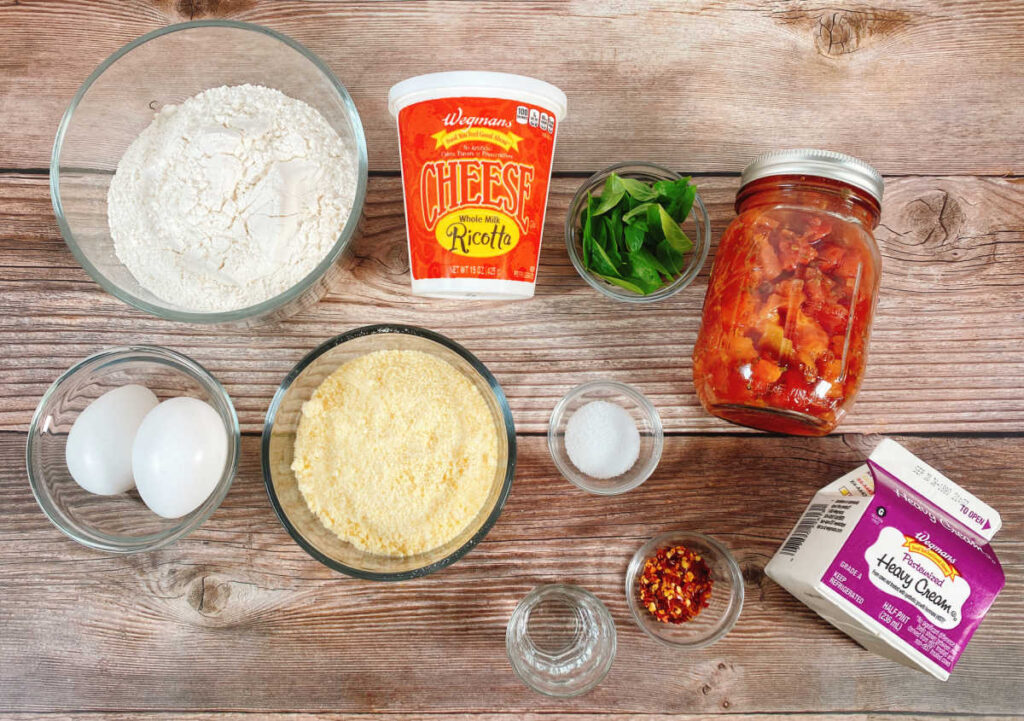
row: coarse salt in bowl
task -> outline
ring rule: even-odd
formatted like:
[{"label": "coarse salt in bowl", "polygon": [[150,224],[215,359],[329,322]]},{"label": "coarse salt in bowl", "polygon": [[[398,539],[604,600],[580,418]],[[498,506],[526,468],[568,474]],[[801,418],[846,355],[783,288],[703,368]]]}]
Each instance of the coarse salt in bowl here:
[{"label": "coarse salt in bowl", "polygon": [[[598,380],[583,384],[573,389],[556,404],[549,421],[548,446],[554,463],[563,476],[573,484],[588,492],[601,495],[616,495],[638,487],[651,475],[659,463],[664,443],[662,424],[657,410],[643,394],[627,384],[608,380]],[[594,443],[593,435],[607,436],[607,440]],[[635,445],[631,437],[635,431],[637,437]],[[603,404],[611,404],[618,408],[612,409]]]},{"label": "coarse salt in bowl", "polygon": [[410,78],[391,87],[388,98],[389,110],[397,119],[406,215],[412,291],[418,295],[454,298],[518,299],[533,297],[557,127],[566,115],[567,101],[564,92],[549,83],[523,76],[491,72],[462,71],[437,73]]}]

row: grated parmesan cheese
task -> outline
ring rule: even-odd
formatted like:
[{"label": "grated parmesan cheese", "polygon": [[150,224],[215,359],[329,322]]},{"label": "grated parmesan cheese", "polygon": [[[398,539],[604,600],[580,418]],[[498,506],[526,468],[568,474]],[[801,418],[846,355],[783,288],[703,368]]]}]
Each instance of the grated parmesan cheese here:
[{"label": "grated parmesan cheese", "polygon": [[467,527],[485,505],[497,472],[498,430],[482,394],[469,379],[446,361],[421,351],[387,350],[373,352],[346,362],[323,381],[304,405],[296,436],[292,469],[308,506],[329,530],[362,550],[383,555],[406,556],[426,552],[449,542]]}]

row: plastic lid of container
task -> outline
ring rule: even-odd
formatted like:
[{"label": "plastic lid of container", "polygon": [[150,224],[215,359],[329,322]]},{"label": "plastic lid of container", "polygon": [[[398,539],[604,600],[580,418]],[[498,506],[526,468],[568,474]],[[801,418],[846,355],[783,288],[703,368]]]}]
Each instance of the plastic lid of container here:
[{"label": "plastic lid of container", "polygon": [[519,100],[542,106],[553,112],[557,120],[561,121],[567,113],[567,99],[564,92],[552,84],[530,77],[513,74],[478,71],[449,71],[416,76],[397,83],[390,90],[388,96],[389,111],[395,116],[406,106],[423,101],[445,97],[492,97]]},{"label": "plastic lid of container", "polygon": [[766,152],[758,156],[743,170],[741,178],[741,187],[755,180],[765,177],[783,175],[806,175],[831,179],[846,183],[865,191],[881,203],[884,187],[884,180],[877,170],[867,163],[852,156],[832,151],[815,149],[793,149]]}]

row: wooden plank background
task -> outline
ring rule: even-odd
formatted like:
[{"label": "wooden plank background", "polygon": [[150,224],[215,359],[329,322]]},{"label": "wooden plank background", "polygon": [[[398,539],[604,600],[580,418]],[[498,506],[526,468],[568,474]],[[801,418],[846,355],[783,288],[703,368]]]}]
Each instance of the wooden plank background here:
[{"label": "wooden plank background", "polygon": [[[609,374],[637,384],[657,404],[668,432],[736,432],[738,428],[704,414],[693,392],[691,359],[710,263],[693,286],[666,301],[635,310],[599,296],[576,274],[565,253],[563,229],[567,206],[581,179],[555,178],[549,201],[537,296],[526,303],[470,303],[411,297],[399,178],[373,177],[368,195],[365,232],[344,264],[347,272],[320,303],[280,324],[240,330],[170,323],[131,311],[89,279],[67,250],[54,225],[45,176],[0,175],[0,262],[5,284],[0,300],[0,382],[0,429],[25,429],[39,397],[57,375],[77,360],[104,347],[144,342],[170,346],[201,361],[228,387],[246,431],[259,432],[270,396],[293,365],[315,345],[348,328],[375,322],[413,323],[445,332],[477,354],[496,375],[508,393],[519,432],[544,433],[552,407],[572,385]],[[865,383],[843,432],[1010,432],[1024,429],[1024,357],[1020,345],[1024,336],[1024,183],[1019,178],[905,177],[890,179],[879,237],[883,258],[882,286]],[[708,204],[715,239],[729,221],[738,179],[702,176],[696,180]]]},{"label": "wooden plank background", "polygon": [[[660,468],[639,490],[614,499],[586,495],[557,476],[542,437],[521,437],[518,477],[502,518],[482,544],[450,569],[414,582],[387,585],[344,578],[306,557],[277,522],[260,478],[257,437],[245,436],[240,474],[221,508],[196,533],[168,549],[127,558],[105,556],[74,545],[50,527],[27,491],[20,466],[0,471],[5,597],[2,680],[6,707],[27,711],[227,709],[238,710],[449,713],[553,711],[642,713],[915,712],[1017,713],[1024,703],[1024,628],[1024,527],[1017,503],[1005,503],[1018,491],[1022,449],[1001,438],[895,437],[954,478],[970,479],[991,500],[1002,500],[1005,527],[996,546],[1008,584],[947,684],[866,653],[764,576],[763,568],[816,488],[860,463],[880,438],[850,434],[814,440],[758,436],[669,436]],[[632,622],[621,586],[629,556],[649,536],[676,526],[711,532],[732,548],[746,580],[747,599],[739,624],[711,649],[681,655],[650,640]],[[608,679],[590,694],[567,702],[539,697],[520,684],[504,657],[504,627],[517,601],[535,585],[562,579],[589,587],[609,606],[619,633],[619,652]],[[21,452],[21,435],[0,433],[0,453],[11,458]]]},{"label": "wooden plank background", "polygon": [[876,5],[848,0],[833,6],[811,1],[757,0],[719,2],[606,0],[486,2],[175,0],[104,2],[97,0],[8,0],[0,4],[4,53],[0,63],[0,114],[8,127],[0,137],[0,155],[9,168],[47,166],[57,122],[82,80],[115,49],[142,34],[174,21],[221,16],[264,24],[294,37],[323,58],[349,89],[364,121],[373,170],[398,170],[397,145],[386,107],[387,90],[397,81],[425,72],[463,68],[525,72],[557,84],[570,96],[570,115],[559,131],[555,170],[590,172],[623,159],[623,150],[633,157],[660,160],[693,172],[737,172],[758,151],[781,147],[825,146],[867,158],[885,174],[1008,174],[1018,170],[1024,94],[1024,5],[1013,0],[904,0]]},{"label": "wooden plank background", "polygon": [[[1024,4],[1008,0],[896,2],[883,8],[851,1],[829,8],[813,2],[376,2],[0,0],[0,462],[0,717],[12,718],[322,719],[337,716],[476,719],[776,717],[780,719],[1015,717],[1024,709],[1024,503],[1018,491],[1024,454],[1024,137]],[[101,59],[143,32],[192,17],[230,17],[268,25],[297,39],[322,57],[352,92],[366,128],[372,164],[364,234],[344,263],[344,275],[320,303],[283,323],[244,331],[176,324],[145,317],[102,292],[67,252],[51,214],[46,173],[56,123],[79,84]],[[797,440],[750,433],[705,416],[692,393],[690,357],[707,275],[669,301],[640,309],[602,299],[578,278],[564,254],[562,227],[568,201],[584,176],[616,160],[649,158],[697,175],[717,239],[731,215],[739,168],[761,149],[820,145],[864,156],[888,175],[882,225],[883,284],[864,389],[840,436]],[[258,435],[271,394],[291,366],[315,344],[352,326],[400,321],[434,328],[460,341],[487,363],[508,392],[520,437],[520,466],[507,509],[485,542],[454,566],[426,579],[387,587],[338,576],[310,559],[287,536],[270,509],[258,470]],[[1000,509],[1005,525],[996,543],[1008,585],[946,685],[864,652],[764,577],[763,568],[814,490],[862,460],[882,434],[891,435]],[[197,358],[227,385],[246,432],[241,470],[224,504],[198,532],[168,549],[126,559],[78,548],[49,525],[30,495],[23,468],[24,431],[39,396],[63,369],[100,348],[139,342],[163,344]],[[537,297],[525,303],[447,303],[410,296],[394,127],[384,104],[389,85],[416,73],[463,67],[523,72],[553,81],[569,93],[570,114],[560,131]],[[646,537],[674,526],[714,533],[734,550],[747,578],[747,605],[736,629],[712,649],[681,656],[653,644],[632,623],[620,588],[628,556]],[[658,405],[668,433],[664,462],[644,487],[616,499],[589,497],[559,478],[542,438],[552,405],[571,386],[602,375],[634,383]],[[504,656],[503,629],[515,602],[538,582],[579,581],[607,602],[619,627],[619,654],[609,678],[591,694],[568,702],[539,697],[517,682]]]}]

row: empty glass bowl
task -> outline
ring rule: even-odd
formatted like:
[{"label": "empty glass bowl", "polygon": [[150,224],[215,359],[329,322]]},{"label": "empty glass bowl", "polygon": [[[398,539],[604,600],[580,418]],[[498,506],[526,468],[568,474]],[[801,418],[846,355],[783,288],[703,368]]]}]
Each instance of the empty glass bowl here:
[{"label": "empty glass bowl", "polygon": [[700,272],[707,258],[711,242],[709,216],[698,191],[691,212],[681,226],[693,243],[693,248],[686,256],[686,265],[676,279],[648,295],[641,295],[612,284],[595,275],[583,265],[582,238],[583,212],[586,207],[588,195],[600,195],[608,176],[614,172],[620,176],[648,182],[663,180],[679,180],[681,175],[667,168],[651,163],[633,161],[616,164],[594,174],[581,185],[570,204],[565,227],[565,239],[570,260],[581,277],[591,286],[603,294],[615,300],[634,303],[648,303],[666,299],[691,284]]},{"label": "empty glass bowl", "polygon": [[556,697],[573,697],[587,692],[601,682],[611,668],[616,654],[617,636],[614,621],[604,604],[586,589],[570,584],[550,584],[535,588],[520,601],[509,620],[506,630],[506,652],[514,671],[524,683],[537,692]]},{"label": "empty glass bowl", "polygon": [[[336,263],[354,236],[362,214],[367,180],[367,152],[362,125],[348,92],[321,60],[289,37],[253,24],[219,20],[184,23],[158,29],[133,41],[110,56],[84,82],[64,114],[55,139],[50,168],[51,197],[60,230],[68,246],[82,267],[107,291],[128,304],[159,317],[186,322],[229,322],[238,324],[284,317],[320,299],[339,270]],[[107,194],[110,181],[125,150],[152,121],[156,111],[169,104],[177,104],[202,91],[219,85],[262,84],[308,104],[321,113],[346,144],[358,174],[352,211],[335,244],[317,266],[291,288],[254,306],[223,312],[197,312],[182,308],[144,289],[116,256],[107,221]]]},{"label": "empty glass bowl", "polygon": [[[422,328],[400,325],[375,325],[355,329],[325,342],[302,359],[281,383],[268,410],[262,438],[262,467],[268,494],[280,520],[294,540],[314,558],[333,569],[355,577],[381,581],[398,581],[426,575],[454,563],[482,540],[497,520],[508,496],[514,475],[516,455],[516,435],[510,409],[502,389],[494,377],[478,359],[458,344],[439,334]],[[425,553],[402,557],[373,554],[344,541],[323,525],[307,505],[291,468],[295,439],[303,405],[326,378],[347,361],[374,351],[395,349],[423,351],[443,359],[467,377],[482,392],[498,432],[498,462],[488,499],[477,515],[461,533],[446,544]]]},{"label": "empty glass bowl", "polygon": [[[671,531],[651,538],[636,551],[627,568],[625,587],[627,601],[636,622],[644,632],[659,642],[675,648],[695,650],[709,646],[721,639],[732,629],[740,614],[744,599],[743,577],[738,565],[727,548],[717,540],[701,534],[683,531]],[[711,571],[712,585],[709,606],[688,622],[674,624],[657,620],[640,603],[637,582],[647,559],[655,555],[661,547],[680,545],[699,553]]]},{"label": "empty glass bowl", "polygon": [[[240,434],[235,410],[224,388],[200,365],[186,356],[164,348],[152,346],[131,346],[102,351],[76,364],[57,379],[42,397],[30,425],[26,451],[27,469],[31,489],[44,513],[62,532],[85,546],[114,553],[132,553],[157,549],[184,537],[202,524],[219,506],[229,490],[238,466]],[[209,403],[222,419],[228,440],[228,451],[224,468],[215,490],[197,509],[179,519],[165,519],[152,512],[142,501],[135,489],[113,496],[94,495],[81,488],[69,474],[64,456],[69,431],[79,413],[103,393],[127,384],[139,384],[148,388],[162,401],[179,396],[191,396]]]},{"label": "empty glass bowl", "polygon": [[[566,479],[583,490],[600,495],[613,495],[623,493],[639,486],[652,474],[660,461],[664,440],[662,424],[657,410],[644,395],[629,385],[614,381],[598,380],[583,384],[573,389],[556,404],[550,419],[547,439],[550,453],[557,468]],[[640,435],[639,456],[631,468],[626,472],[611,478],[598,478],[583,472],[572,462],[565,444],[566,427],[573,414],[591,401],[609,401],[623,408],[635,422]]]}]

